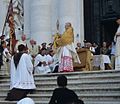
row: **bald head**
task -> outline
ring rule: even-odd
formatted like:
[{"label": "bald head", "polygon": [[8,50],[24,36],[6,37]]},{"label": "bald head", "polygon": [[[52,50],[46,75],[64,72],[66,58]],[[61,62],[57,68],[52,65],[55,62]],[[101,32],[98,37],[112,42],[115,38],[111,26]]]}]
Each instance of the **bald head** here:
[{"label": "bald head", "polygon": [[67,30],[70,26],[71,28],[71,23],[69,22],[68,21],[65,25],[65,29]]},{"label": "bald head", "polygon": [[22,41],[25,41],[26,39],[26,35],[22,35],[21,37]]}]

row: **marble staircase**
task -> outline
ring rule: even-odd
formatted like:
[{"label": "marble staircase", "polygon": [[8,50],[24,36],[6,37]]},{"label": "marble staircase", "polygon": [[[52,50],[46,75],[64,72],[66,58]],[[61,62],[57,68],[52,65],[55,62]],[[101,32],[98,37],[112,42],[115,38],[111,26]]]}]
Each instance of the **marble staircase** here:
[{"label": "marble staircase", "polygon": [[[49,101],[53,91],[57,86],[56,81],[57,76],[61,74],[63,74],[67,76],[68,80],[68,85],[67,87],[75,91],[81,100],[82,99],[85,103],[86,104],[120,104],[120,71],[118,70],[107,70],[103,71],[91,71],[87,72],[83,71],[79,72],[59,73],[52,73],[44,75],[42,75],[38,74],[34,75],[37,88],[33,93],[28,95],[30,97],[34,99],[35,103],[36,104],[48,104]],[[9,90],[9,83],[10,81],[9,76],[5,75],[4,70],[6,69],[2,68],[0,71],[0,104],[16,104],[16,101],[6,101],[4,100]]]}]

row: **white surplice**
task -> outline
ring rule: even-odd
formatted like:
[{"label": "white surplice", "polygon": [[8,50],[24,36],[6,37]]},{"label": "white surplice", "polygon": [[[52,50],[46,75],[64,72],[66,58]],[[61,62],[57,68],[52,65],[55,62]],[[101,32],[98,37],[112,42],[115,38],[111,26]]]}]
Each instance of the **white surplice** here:
[{"label": "white surplice", "polygon": [[[6,48],[4,48],[3,55],[3,62],[5,66],[6,70],[6,74],[9,75],[9,74],[10,70],[9,72],[10,68],[10,64],[11,58],[12,57],[8,49]],[[8,60],[8,61],[7,62],[7,60]]]},{"label": "white surplice", "polygon": [[28,54],[24,53],[24,55],[23,53],[18,64],[17,69],[16,69],[13,58],[14,56],[12,57],[11,64],[11,80],[10,89],[14,88],[25,89],[35,89],[36,87],[34,82],[33,73],[32,75],[33,71],[33,64],[32,64],[30,56]]},{"label": "white surplice", "polygon": [[46,74],[50,72],[51,72],[49,65],[43,66],[43,64],[40,65],[42,66],[38,66],[39,62],[46,62],[47,65],[48,63],[48,61],[46,55],[42,56],[43,55],[39,54],[35,57],[34,65],[36,74],[37,73]]},{"label": "white surplice", "polygon": [[[115,39],[114,39],[116,42],[116,48],[115,61],[115,70],[120,70],[120,36],[117,37],[115,34]],[[117,30],[116,34],[120,34],[120,24]]]},{"label": "white surplice", "polygon": [[56,66],[58,66],[58,59],[55,58],[57,57],[51,56],[48,54],[47,57],[48,62],[50,63],[49,66],[52,72],[55,70]]},{"label": "white surplice", "polygon": [[29,54],[33,56],[36,56],[38,53],[38,49],[39,51],[38,46],[39,45],[34,45],[32,46],[29,42],[28,46]]},{"label": "white surplice", "polygon": [[55,57],[57,57],[59,62],[61,61],[61,54],[63,53],[64,49],[64,47],[69,51],[68,56],[72,57],[74,59],[74,63],[75,62],[81,63],[75,48],[74,43],[70,44],[69,44],[65,46],[61,47],[57,49],[57,54],[55,54]]}]

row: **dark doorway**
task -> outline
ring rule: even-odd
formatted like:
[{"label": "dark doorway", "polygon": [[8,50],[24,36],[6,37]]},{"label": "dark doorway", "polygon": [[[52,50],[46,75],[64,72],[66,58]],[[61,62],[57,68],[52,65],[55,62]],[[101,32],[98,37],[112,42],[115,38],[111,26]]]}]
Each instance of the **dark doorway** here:
[{"label": "dark doorway", "polygon": [[89,41],[93,43],[94,42],[101,44],[103,41],[112,42],[114,38],[114,36],[118,26],[115,20],[116,20],[117,15],[120,15],[120,0],[84,0],[84,22],[85,36],[85,40]]},{"label": "dark doorway", "polygon": [[102,29],[101,30],[102,34],[101,39],[102,42],[105,41],[110,43],[111,42],[114,40],[114,36],[117,30],[118,25],[117,24],[115,21],[116,20],[112,20],[108,21],[104,21],[101,25]]}]

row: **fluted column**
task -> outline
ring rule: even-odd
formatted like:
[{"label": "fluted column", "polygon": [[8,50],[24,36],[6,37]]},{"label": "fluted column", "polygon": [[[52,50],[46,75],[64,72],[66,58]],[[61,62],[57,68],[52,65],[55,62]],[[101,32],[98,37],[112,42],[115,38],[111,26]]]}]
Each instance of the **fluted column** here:
[{"label": "fluted column", "polygon": [[24,0],[24,34],[28,35],[27,36],[27,38],[28,38],[32,37],[30,35],[30,0]]},{"label": "fluted column", "polygon": [[56,24],[59,17],[58,16],[58,1],[60,0],[52,0],[51,13],[51,17],[52,21],[51,19],[52,25],[51,30],[53,34],[57,31],[57,29]]},{"label": "fluted column", "polygon": [[59,20],[60,28],[60,33],[63,33],[64,29],[64,26],[66,22],[71,22],[73,26],[75,35],[75,42],[81,42],[84,40],[84,36],[83,13],[83,0],[24,0],[24,33],[29,35],[29,37],[35,39],[38,43],[47,42],[47,43],[52,42],[52,33],[53,35],[56,31],[56,24],[57,20]]},{"label": "fluted column", "polygon": [[60,32],[63,33],[65,24],[67,22],[71,22],[74,29],[75,42],[82,42],[84,38],[83,18],[83,0],[59,0],[59,6],[58,4],[59,10],[58,9],[59,13],[60,28]]},{"label": "fluted column", "polygon": [[30,13],[31,13],[30,16],[30,22],[31,38],[32,38],[36,40],[37,40],[38,43],[47,42],[47,43],[51,42],[51,29],[52,25],[51,20],[52,22],[51,16],[52,18],[51,13],[52,0],[31,0],[30,3],[31,3],[30,10],[31,10]]},{"label": "fluted column", "polygon": [[[1,10],[0,15],[0,35],[2,35],[2,32],[5,21],[6,16],[8,7],[9,1],[7,3],[7,0],[0,0],[0,12]],[[5,35],[5,34],[4,33],[4,35]]]},{"label": "fluted column", "polygon": [[84,43],[83,44],[84,36],[84,1],[82,0],[78,0],[79,10],[78,8],[79,15],[78,13],[79,22],[77,30],[78,28],[79,30],[79,43],[80,41],[83,45]]}]

